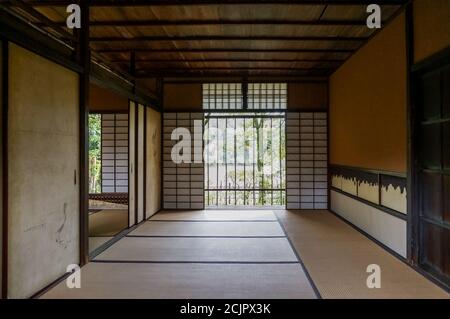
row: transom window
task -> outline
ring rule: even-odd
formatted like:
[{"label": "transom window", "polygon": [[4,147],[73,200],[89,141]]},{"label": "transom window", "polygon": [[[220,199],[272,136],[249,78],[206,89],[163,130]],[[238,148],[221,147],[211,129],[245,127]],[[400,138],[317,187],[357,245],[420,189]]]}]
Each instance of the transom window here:
[{"label": "transom window", "polygon": [[255,110],[282,110],[286,109],[287,103],[287,83],[248,83],[248,99],[247,97],[248,104],[248,109]]},{"label": "transom window", "polygon": [[209,110],[238,110],[243,108],[243,104],[242,83],[207,83],[203,85],[203,108]]},{"label": "transom window", "polygon": [[212,111],[223,110],[242,110],[257,111],[261,110],[270,111],[277,111],[286,110],[287,106],[287,83],[205,83],[203,86],[203,109]]}]

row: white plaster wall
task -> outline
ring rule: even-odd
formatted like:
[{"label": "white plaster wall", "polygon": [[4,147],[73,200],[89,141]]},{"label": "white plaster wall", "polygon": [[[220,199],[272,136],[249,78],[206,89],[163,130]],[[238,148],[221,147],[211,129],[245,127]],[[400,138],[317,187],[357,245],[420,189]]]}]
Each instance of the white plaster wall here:
[{"label": "white plaster wall", "polygon": [[331,190],[331,209],[336,213],[373,237],[400,255],[406,258],[407,246],[407,225],[406,221],[384,212],[338,192]]},{"label": "white plaster wall", "polygon": [[79,263],[79,131],[78,127],[79,119],[79,79],[77,74],[13,44],[10,44],[9,81],[9,117],[8,158],[9,162],[8,235],[8,298],[27,298],[46,286],[64,274],[68,265]]}]

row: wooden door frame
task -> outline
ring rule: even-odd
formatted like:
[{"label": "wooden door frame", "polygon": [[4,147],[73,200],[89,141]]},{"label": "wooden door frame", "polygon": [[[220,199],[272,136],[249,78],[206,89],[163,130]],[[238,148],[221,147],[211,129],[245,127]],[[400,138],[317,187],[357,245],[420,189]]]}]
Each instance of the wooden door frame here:
[{"label": "wooden door frame", "polygon": [[[408,148],[408,213],[408,259],[411,264],[423,271],[425,271],[421,265],[420,260],[420,256],[422,252],[420,237],[421,232],[420,227],[420,208],[421,202],[420,193],[422,186],[418,178],[419,172],[419,154],[420,150],[419,143],[419,133],[418,107],[417,102],[419,91],[419,78],[426,73],[436,70],[450,64],[450,46],[423,61],[410,66],[408,78],[409,83],[408,88]],[[434,275],[427,272],[427,274],[445,285],[447,285]]]}]

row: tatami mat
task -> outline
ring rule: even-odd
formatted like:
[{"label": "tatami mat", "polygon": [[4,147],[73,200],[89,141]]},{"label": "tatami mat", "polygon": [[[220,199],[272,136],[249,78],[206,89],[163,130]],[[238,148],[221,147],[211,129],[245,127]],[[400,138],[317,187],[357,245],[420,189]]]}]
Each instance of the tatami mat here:
[{"label": "tatami mat", "polygon": [[128,235],[133,236],[212,236],[221,237],[234,236],[241,237],[264,236],[285,236],[281,227],[277,221],[271,222],[215,222],[211,221],[207,222],[179,222],[149,221],[144,223]]},{"label": "tatami mat", "polygon": [[97,260],[140,261],[176,261],[191,262],[196,261],[219,262],[293,262],[297,261],[296,257],[290,246],[289,241],[285,238],[156,238],[134,237],[127,237],[122,239],[114,245],[96,257]]},{"label": "tatami mat", "polygon": [[128,227],[128,210],[103,210],[89,215],[89,236],[113,236]]},{"label": "tatami mat", "polygon": [[89,237],[89,252],[93,252],[93,251],[101,246],[113,238],[114,237]]},{"label": "tatami mat", "polygon": [[190,220],[194,221],[199,220],[229,220],[239,220],[246,221],[253,220],[272,221],[276,221],[276,217],[272,211],[268,210],[222,210],[201,210],[197,211],[163,211],[158,213],[151,218],[151,220]]},{"label": "tatami mat", "polygon": [[81,289],[68,289],[64,281],[43,296],[42,298],[151,298],[204,299],[246,299],[309,298],[315,298],[315,294],[299,264],[158,264],[136,264],[90,263],[81,269]]},{"label": "tatami mat", "polygon": [[[281,211],[277,213],[290,239],[300,256],[322,297],[327,298],[449,298],[447,293],[383,249],[372,241],[332,214],[326,211]],[[365,271],[370,264],[378,264],[381,268],[381,289],[369,289],[365,283],[369,274]]]}]

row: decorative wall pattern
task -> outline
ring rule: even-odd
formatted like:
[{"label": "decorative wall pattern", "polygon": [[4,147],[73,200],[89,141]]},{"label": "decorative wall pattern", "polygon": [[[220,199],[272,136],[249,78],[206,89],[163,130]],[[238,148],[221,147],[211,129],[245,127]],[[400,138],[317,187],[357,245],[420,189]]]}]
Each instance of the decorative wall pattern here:
[{"label": "decorative wall pattern", "polygon": [[328,185],[327,167],[328,163],[327,144],[327,114],[323,112],[295,113],[289,111],[286,115],[286,173],[287,209],[327,209],[328,203],[327,189]]},{"label": "decorative wall pattern", "polygon": [[337,166],[331,166],[331,187],[371,203],[403,214],[407,214],[407,201],[406,178],[401,176],[389,175],[386,173],[370,172],[353,168]]},{"label": "decorative wall pattern", "polygon": [[[194,135],[194,121],[199,120],[203,121],[203,113],[164,113],[163,118],[163,209],[204,209],[204,167],[203,163],[193,163],[195,151],[200,151],[203,155],[203,135]],[[191,143],[192,153],[192,163],[186,163],[176,164],[171,157],[172,147],[179,142],[171,139],[171,134],[175,128],[186,128],[190,131],[192,139]],[[196,145],[201,145],[201,149],[195,149]]]}]

